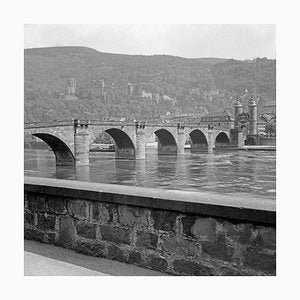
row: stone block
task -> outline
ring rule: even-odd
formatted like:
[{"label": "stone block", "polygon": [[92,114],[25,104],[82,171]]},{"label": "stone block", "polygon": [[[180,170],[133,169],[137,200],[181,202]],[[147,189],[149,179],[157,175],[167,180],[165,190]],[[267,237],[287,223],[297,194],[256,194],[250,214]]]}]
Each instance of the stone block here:
[{"label": "stone block", "polygon": [[24,208],[27,209],[28,207],[28,202],[27,197],[28,199],[27,194],[25,191],[24,196]]},{"label": "stone block", "polygon": [[76,242],[75,249],[76,251],[84,254],[89,255],[100,257],[105,257],[105,246],[103,243],[97,242],[92,242],[79,240]]},{"label": "stone block", "polygon": [[78,220],[80,221],[76,221],[76,231],[78,236],[88,239],[96,239],[96,224],[89,223],[88,221],[82,220]]},{"label": "stone block", "polygon": [[126,262],[126,258],[125,253],[122,251],[123,250],[115,245],[109,245],[107,248],[107,257],[110,259],[116,260],[122,262]]},{"label": "stone block", "polygon": [[68,248],[73,248],[75,239],[75,226],[74,221],[71,217],[67,216],[60,216],[59,219],[59,232],[58,236],[57,245]]},{"label": "stone block", "polygon": [[118,207],[118,222],[122,225],[128,226],[131,227],[136,225],[140,226],[142,225],[146,227],[148,226],[147,216],[145,212],[141,209],[137,207],[132,207],[123,205]]},{"label": "stone block", "polygon": [[275,249],[276,249],[276,229],[273,227],[259,227],[257,231],[257,233],[254,239],[253,240],[254,244],[262,248]]},{"label": "stone block", "polygon": [[51,213],[60,214],[64,214],[67,212],[66,203],[66,199],[62,198],[64,197],[54,196],[48,196],[47,198],[46,207],[46,211]]},{"label": "stone block", "polygon": [[163,250],[169,254],[174,254],[178,256],[187,257],[194,257],[197,251],[197,247],[195,243],[191,241],[184,239],[180,237],[168,236],[163,236],[162,239],[162,246]]},{"label": "stone block", "polygon": [[193,237],[192,234],[191,230],[195,222],[196,218],[195,216],[187,215],[185,215],[181,220],[183,232],[184,235],[188,237]]},{"label": "stone block", "polygon": [[101,224],[109,223],[113,221],[112,218],[112,217],[108,210],[107,205],[95,202],[94,202],[92,203],[91,204],[91,216],[93,220],[100,223]]},{"label": "stone block", "polygon": [[212,218],[197,218],[194,224],[191,229],[191,232],[194,237],[202,241],[205,241],[214,242],[217,240],[216,231],[216,220]]},{"label": "stone block", "polygon": [[249,245],[251,240],[252,231],[254,227],[252,224],[244,223],[236,224],[228,222],[224,222],[223,225],[225,232],[226,236],[227,236],[235,241],[240,243],[244,245]]},{"label": "stone block", "polygon": [[56,240],[56,233],[54,232],[50,232],[52,233],[48,233],[46,237],[47,243],[54,244],[55,244]]},{"label": "stone block", "polygon": [[38,194],[31,193],[27,194],[27,203],[28,209],[32,211],[33,212],[37,212],[37,211],[41,212],[45,212],[46,208],[46,204],[45,206],[46,201],[46,197],[45,196],[41,196]]},{"label": "stone block", "polygon": [[241,227],[243,228],[239,231],[238,239],[238,242],[244,245],[248,245],[250,243],[251,237],[251,233],[252,229],[250,228],[253,226],[249,226],[245,225]]},{"label": "stone block", "polygon": [[55,230],[55,228],[56,216],[52,215],[40,214],[38,212],[37,217],[37,227],[41,229],[48,230]]},{"label": "stone block", "polygon": [[34,213],[27,211],[25,211],[24,214],[24,223],[27,224],[34,225]]},{"label": "stone block", "polygon": [[153,269],[156,270],[163,272],[167,271],[168,267],[168,263],[165,258],[159,256],[153,255],[149,255],[147,258],[148,265]]},{"label": "stone block", "polygon": [[256,270],[265,272],[268,274],[276,275],[276,255],[274,254],[272,255],[260,252],[256,249],[252,247],[248,247],[243,254],[242,261],[244,265],[251,268]]},{"label": "stone block", "polygon": [[205,253],[214,258],[225,261],[232,261],[233,259],[234,254],[234,250],[231,246],[227,245],[226,245],[224,236],[219,236],[217,241],[215,242],[203,242],[202,245],[202,253]]},{"label": "stone block", "polygon": [[173,263],[173,267],[175,272],[181,275],[203,276],[211,275],[210,268],[208,268],[208,267],[195,262],[182,259],[176,259]]},{"label": "stone block", "polygon": [[89,206],[87,201],[83,200],[69,200],[68,203],[68,208],[70,215],[78,219],[87,219],[89,216]]},{"label": "stone block", "polygon": [[137,233],[137,237],[136,246],[138,247],[142,247],[150,249],[156,249],[157,247],[158,239],[158,235],[156,234],[142,231],[138,231]]},{"label": "stone block", "polygon": [[127,263],[128,262],[129,264],[133,264],[140,265],[141,263],[141,254],[137,251],[131,251],[129,254]]},{"label": "stone block", "polygon": [[153,220],[153,225],[156,230],[160,230],[164,231],[175,232],[175,227],[177,214],[174,212],[168,211],[164,211],[153,209],[151,212],[151,216]]},{"label": "stone block", "polygon": [[24,238],[30,240],[35,240],[40,242],[44,242],[44,236],[45,236],[44,232],[41,231],[36,229],[37,228],[25,228],[24,233]]},{"label": "stone block", "polygon": [[101,225],[100,228],[102,238],[105,240],[119,244],[130,244],[130,232],[128,229],[124,229],[107,225]]}]

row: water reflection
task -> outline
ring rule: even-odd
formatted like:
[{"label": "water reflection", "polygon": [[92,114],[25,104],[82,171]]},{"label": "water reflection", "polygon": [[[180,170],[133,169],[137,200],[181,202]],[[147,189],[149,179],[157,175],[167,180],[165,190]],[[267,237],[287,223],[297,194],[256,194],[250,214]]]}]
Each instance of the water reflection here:
[{"label": "water reflection", "polygon": [[90,181],[90,167],[88,166],[76,166],[75,171],[75,179],[79,181]]},{"label": "water reflection", "polygon": [[175,185],[177,186],[182,181],[184,181],[186,185],[188,185],[190,181],[190,174],[189,174],[187,166],[188,166],[188,162],[186,160],[186,156],[184,155],[178,155],[176,160],[175,179],[176,180]]},{"label": "water reflection", "polygon": [[129,182],[133,179],[134,180],[135,179],[136,169],[136,162],[135,160],[117,159],[115,161],[115,180],[118,182],[125,182],[123,183]]},{"label": "water reflection", "polygon": [[140,159],[135,161],[135,167],[136,185],[139,186],[144,186],[144,183],[147,182],[147,175],[146,164],[146,160],[144,159]]},{"label": "water reflection", "polygon": [[72,167],[55,167],[55,158],[51,151],[43,150],[25,150],[25,174],[29,176],[49,177],[63,179],[123,184],[128,185],[152,187],[159,187],[171,189],[216,191],[214,192],[229,193],[236,192],[257,195],[269,196],[275,198],[276,190],[276,153],[260,151],[255,152],[239,151],[216,151],[212,154],[202,153],[191,153],[187,150],[184,155],[172,156],[158,156],[156,149],[147,149],[146,160],[116,160],[113,153],[90,153],[90,166]]}]

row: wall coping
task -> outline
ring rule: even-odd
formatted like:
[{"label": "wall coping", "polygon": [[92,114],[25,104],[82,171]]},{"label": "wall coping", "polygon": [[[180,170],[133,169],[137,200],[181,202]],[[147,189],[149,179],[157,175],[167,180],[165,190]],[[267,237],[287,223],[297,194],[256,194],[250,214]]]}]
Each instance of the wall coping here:
[{"label": "wall coping", "polygon": [[[214,217],[217,217],[261,223],[276,224],[276,203],[274,199],[258,197],[251,195],[236,195],[211,193],[161,189],[99,183],[79,181],[31,177],[24,177],[24,191],[73,198],[138,206],[148,208],[161,209]],[[103,194],[110,195],[110,197],[103,197]]]}]

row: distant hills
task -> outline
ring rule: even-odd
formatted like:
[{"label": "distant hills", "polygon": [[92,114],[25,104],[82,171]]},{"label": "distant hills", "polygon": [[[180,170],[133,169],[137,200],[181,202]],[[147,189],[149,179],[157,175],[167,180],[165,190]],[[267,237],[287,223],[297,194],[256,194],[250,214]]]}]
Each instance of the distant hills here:
[{"label": "distant hills", "polygon": [[[103,53],[90,48],[82,47],[50,47],[44,48],[24,49],[25,99],[25,121],[32,121],[75,118],[101,119],[106,118],[153,119],[166,114],[195,113],[203,114],[227,109],[231,110],[232,104],[237,94],[244,100],[246,106],[247,92],[253,89],[261,104],[269,100],[276,100],[276,61],[265,58],[259,58],[249,61],[241,61],[232,59],[214,58],[195,58],[191,59],[167,55],[154,55],[150,56]],[[75,97],[66,97],[67,90],[66,86],[68,78],[75,78],[77,83]],[[102,79],[105,85],[104,91],[105,95],[95,95],[87,90],[89,86],[92,90]],[[138,88],[138,92],[128,93],[128,83],[134,84]]]},{"label": "distant hills", "polygon": [[204,64],[209,64],[211,65],[224,62],[228,60],[229,59],[221,58],[215,58],[211,57],[208,57],[204,58],[195,58],[192,60],[197,61]]}]

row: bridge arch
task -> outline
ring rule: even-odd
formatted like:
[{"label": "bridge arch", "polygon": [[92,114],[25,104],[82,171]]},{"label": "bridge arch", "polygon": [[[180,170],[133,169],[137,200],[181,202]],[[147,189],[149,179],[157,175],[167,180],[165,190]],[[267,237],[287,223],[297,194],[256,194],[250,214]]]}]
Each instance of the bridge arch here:
[{"label": "bridge arch", "polygon": [[225,132],[221,131],[223,132],[221,132],[216,136],[215,141],[215,147],[225,147],[229,145],[230,144],[230,140],[228,136]]},{"label": "bridge arch", "polygon": [[202,131],[198,129],[194,129],[189,133],[190,139],[191,148],[191,152],[197,152],[205,150],[209,149],[208,148],[208,143],[207,139],[205,135]]},{"label": "bridge arch", "polygon": [[160,128],[162,129],[159,129],[154,132],[158,140],[158,154],[167,155],[173,154],[177,154],[177,143],[175,138],[171,132],[166,129]]},{"label": "bridge arch", "polygon": [[105,130],[113,139],[115,143],[115,157],[118,158],[135,159],[135,152],[136,152],[134,144],[132,140],[129,135],[120,129],[116,128],[110,128]]},{"label": "bridge arch", "polygon": [[64,142],[59,138],[55,136],[48,133],[33,133],[32,135],[37,137],[47,143],[54,153],[56,158],[56,164],[57,166],[61,166],[74,165],[75,163],[75,158],[72,152],[65,142]]}]

